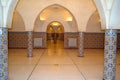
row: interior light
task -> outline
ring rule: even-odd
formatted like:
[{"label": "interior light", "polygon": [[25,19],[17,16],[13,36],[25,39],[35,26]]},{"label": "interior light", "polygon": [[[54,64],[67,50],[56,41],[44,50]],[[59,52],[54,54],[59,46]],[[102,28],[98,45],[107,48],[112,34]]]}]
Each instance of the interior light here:
[{"label": "interior light", "polygon": [[68,21],[72,21],[72,17],[68,17],[67,20]]},{"label": "interior light", "polygon": [[46,20],[45,17],[44,17],[40,15],[40,20],[42,21]]},{"label": "interior light", "polygon": [[43,21],[46,19],[42,17],[41,18],[40,16],[40,20]]}]

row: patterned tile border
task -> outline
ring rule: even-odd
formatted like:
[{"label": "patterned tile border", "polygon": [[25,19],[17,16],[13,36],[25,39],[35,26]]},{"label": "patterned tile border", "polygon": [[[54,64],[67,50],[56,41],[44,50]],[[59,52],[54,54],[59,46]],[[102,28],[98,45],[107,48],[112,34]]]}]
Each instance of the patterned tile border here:
[{"label": "patterned tile border", "polygon": [[[103,49],[104,47],[104,35],[105,37],[104,33],[94,33],[84,32],[84,48],[87,49],[101,49],[99,48]],[[27,32],[9,32],[8,36],[9,44],[9,48],[27,48],[28,39],[27,38]],[[76,38],[77,40],[78,45],[79,43],[79,33],[77,32],[75,33],[68,32],[64,33],[64,47],[67,48],[72,48],[68,46],[68,38]],[[33,38],[42,38],[43,40],[43,42],[42,47],[35,47],[38,48],[46,48],[46,39],[47,41],[46,37],[47,37],[45,32],[33,32]],[[118,43],[120,43],[120,33],[118,33],[118,40],[117,38]],[[118,44],[117,43],[118,48],[120,48],[120,44]],[[76,48],[78,48],[79,44],[77,47],[73,47]]]}]

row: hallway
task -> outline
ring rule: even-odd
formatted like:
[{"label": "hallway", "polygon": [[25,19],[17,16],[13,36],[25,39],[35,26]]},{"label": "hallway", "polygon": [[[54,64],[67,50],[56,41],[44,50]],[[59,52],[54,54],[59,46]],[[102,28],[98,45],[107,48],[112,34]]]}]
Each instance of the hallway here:
[{"label": "hallway", "polygon": [[[49,42],[48,49],[34,49],[33,54],[34,57],[30,58],[26,57],[27,55],[27,50],[25,49],[9,49],[9,80],[102,80],[103,72],[103,49],[85,49],[85,56],[83,57],[77,57],[78,53],[78,50],[76,49],[63,49],[63,44],[60,44],[63,42],[59,42],[59,44],[55,45]],[[120,76],[118,76],[120,73],[120,49],[117,53],[117,75],[116,80],[119,80],[120,78]]]}]

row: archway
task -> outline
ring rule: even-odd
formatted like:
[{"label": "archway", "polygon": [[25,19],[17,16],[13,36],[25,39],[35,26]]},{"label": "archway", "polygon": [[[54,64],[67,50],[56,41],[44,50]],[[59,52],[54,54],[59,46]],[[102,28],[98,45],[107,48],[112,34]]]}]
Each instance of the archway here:
[{"label": "archway", "polygon": [[59,22],[58,21],[54,21],[52,22],[49,24],[48,24],[46,32],[47,34],[46,39],[47,37],[46,41],[47,39],[46,43],[47,41],[47,46],[49,49],[50,44],[56,45],[60,45],[58,46],[63,48],[64,43],[63,45],[64,42],[64,29],[63,25]]}]

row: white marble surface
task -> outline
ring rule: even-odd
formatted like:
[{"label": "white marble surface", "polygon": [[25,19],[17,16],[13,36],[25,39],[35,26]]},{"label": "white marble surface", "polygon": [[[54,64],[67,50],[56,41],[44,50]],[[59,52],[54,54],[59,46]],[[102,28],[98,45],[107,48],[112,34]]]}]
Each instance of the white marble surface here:
[{"label": "white marble surface", "polygon": [[[85,49],[84,57],[78,57],[78,50],[76,49],[63,49],[63,46],[61,42],[59,42],[59,44],[54,45],[51,43],[49,43],[48,48],[49,49],[34,49],[32,58],[28,58],[27,55],[27,50],[25,49],[9,49],[9,80],[102,80],[103,76],[103,70],[104,50],[102,49]],[[120,75],[119,77],[120,71],[120,50],[118,50],[117,55],[117,65],[116,80],[120,80]]]}]

